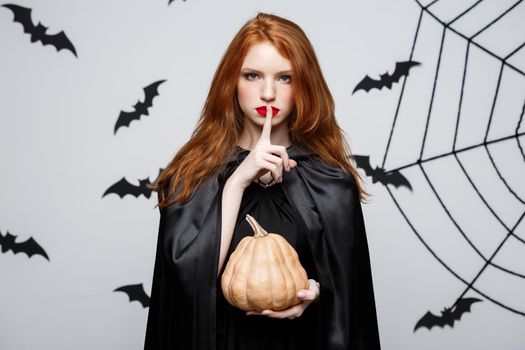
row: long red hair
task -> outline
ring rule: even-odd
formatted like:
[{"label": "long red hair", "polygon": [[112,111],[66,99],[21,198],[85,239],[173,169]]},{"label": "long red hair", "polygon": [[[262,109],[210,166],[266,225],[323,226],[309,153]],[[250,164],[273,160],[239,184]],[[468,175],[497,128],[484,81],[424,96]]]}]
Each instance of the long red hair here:
[{"label": "long red hair", "polygon": [[247,52],[252,45],[265,41],[272,43],[283,57],[290,61],[292,68],[292,86],[295,103],[295,110],[289,117],[289,131],[291,141],[306,150],[316,154],[329,164],[343,168],[350,172],[355,179],[360,200],[365,201],[369,195],[363,188],[360,175],[349,161],[351,153],[335,117],[334,101],[323,76],[312,45],[301,28],[293,22],[271,14],[260,13],[245,24],[233,39],[222,58],[215,73],[198,123],[189,140],[177,153],[155,182],[150,187],[158,191],[160,209],[175,203],[183,203],[190,199],[202,182],[211,174],[218,174],[224,169],[227,159],[233,154],[238,140],[242,132],[244,116],[238,103],[236,91],[242,64]]}]

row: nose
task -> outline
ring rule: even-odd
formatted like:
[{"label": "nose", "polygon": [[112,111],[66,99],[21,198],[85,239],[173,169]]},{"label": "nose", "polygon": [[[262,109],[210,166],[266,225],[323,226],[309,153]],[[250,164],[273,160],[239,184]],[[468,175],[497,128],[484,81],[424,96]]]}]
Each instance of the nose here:
[{"label": "nose", "polygon": [[261,99],[267,102],[269,102],[275,100],[275,97],[276,93],[274,83],[272,80],[269,80],[264,82],[263,88],[261,92]]}]

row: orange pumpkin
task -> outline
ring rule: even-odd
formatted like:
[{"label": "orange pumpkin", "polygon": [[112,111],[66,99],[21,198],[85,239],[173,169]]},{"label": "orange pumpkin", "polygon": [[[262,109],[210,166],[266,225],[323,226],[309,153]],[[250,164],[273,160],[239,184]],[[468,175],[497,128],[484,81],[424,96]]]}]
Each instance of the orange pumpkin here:
[{"label": "orange pumpkin", "polygon": [[253,217],[246,215],[246,219],[254,231],[254,236],[244,237],[231,255],[221,278],[221,287],[225,298],[232,305],[244,311],[282,310],[301,302],[297,295],[300,289],[308,289],[308,278],[305,270],[300,263],[297,252],[280,234],[269,233],[261,227]]}]

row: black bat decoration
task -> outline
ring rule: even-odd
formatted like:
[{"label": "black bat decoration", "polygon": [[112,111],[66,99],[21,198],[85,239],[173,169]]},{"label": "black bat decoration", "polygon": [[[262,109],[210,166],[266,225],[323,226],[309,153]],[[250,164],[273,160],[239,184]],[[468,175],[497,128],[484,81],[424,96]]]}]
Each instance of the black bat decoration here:
[{"label": "black bat decoration", "polygon": [[0,244],[2,253],[5,253],[10,250],[13,251],[14,254],[23,253],[27,254],[30,259],[34,255],[40,255],[49,261],[49,257],[45,251],[32,237],[23,242],[15,242],[16,236],[11,234],[7,231],[5,237],[0,231]]},{"label": "black bat decoration", "polygon": [[364,90],[367,92],[373,88],[376,88],[380,90],[384,87],[391,89],[393,83],[398,82],[401,77],[409,75],[409,71],[413,66],[420,65],[420,63],[415,61],[406,61],[402,62],[397,62],[394,72],[390,76],[387,71],[385,74],[381,74],[379,80],[372,79],[367,75],[358,83],[352,93],[353,94],[358,90]]},{"label": "black bat decoration", "polygon": [[57,50],[57,52],[63,49],[69,50],[77,57],[76,49],[63,31],[53,35],[46,34],[48,27],[46,27],[39,22],[36,26],[32,23],[31,14],[32,9],[13,4],[3,4],[2,6],[11,10],[14,15],[14,21],[22,24],[25,33],[31,34],[31,42],[41,41],[43,45],[53,45]]},{"label": "black bat decoration", "polygon": [[441,312],[441,316],[434,315],[429,311],[417,322],[415,327],[414,332],[421,327],[426,327],[430,330],[432,327],[437,326],[444,328],[445,325],[449,325],[452,329],[455,321],[459,321],[462,315],[467,312],[470,312],[472,304],[476,302],[483,301],[476,298],[465,298],[463,299],[459,299],[455,307],[451,308],[445,307]]},{"label": "black bat decoration", "polygon": [[144,308],[149,307],[150,303],[150,298],[144,290],[142,282],[139,284],[122,286],[114,290],[114,292],[123,292],[127,294],[129,298],[130,302],[137,301],[141,303]]},{"label": "black bat decoration", "polygon": [[[149,177],[144,179],[139,179],[139,185],[137,186],[130,183],[124,177],[116,183],[112,185],[104,192],[103,197],[109,194],[114,193],[118,195],[122,198],[128,194],[132,195],[137,198],[142,195],[149,199],[153,190],[146,186],[153,183],[149,181]],[[164,169],[159,169],[159,176],[163,170]]]},{"label": "black bat decoration", "polygon": [[370,164],[370,156],[353,155],[353,159],[354,158],[358,167],[364,170],[367,176],[371,176],[373,183],[380,182],[384,184],[392,184],[397,188],[401,186],[404,186],[408,188],[412,191],[411,185],[407,179],[398,171],[394,171],[386,173],[384,169],[379,167],[372,168]]},{"label": "black bat decoration", "polygon": [[124,126],[128,127],[133,120],[139,120],[142,115],[148,115],[148,108],[152,106],[152,102],[154,97],[158,96],[158,87],[167,80],[160,80],[153,83],[144,88],[145,97],[144,102],[137,102],[134,106],[134,112],[127,112],[121,111],[115,125],[114,130],[114,135],[120,127]]},{"label": "black bat decoration", "polygon": [[[169,5],[175,0],[169,0],[168,6]],[[184,2],[187,0],[183,0]]]}]

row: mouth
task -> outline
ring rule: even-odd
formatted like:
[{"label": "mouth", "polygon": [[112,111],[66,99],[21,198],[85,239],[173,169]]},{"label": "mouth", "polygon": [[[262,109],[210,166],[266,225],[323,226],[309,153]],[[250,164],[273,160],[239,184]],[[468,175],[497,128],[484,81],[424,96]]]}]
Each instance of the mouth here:
[{"label": "mouth", "polygon": [[[261,115],[262,117],[266,117],[267,109],[267,107],[265,106],[259,106],[261,107],[257,107],[256,110],[260,116]],[[272,117],[274,117],[280,110],[279,108],[272,106],[271,105],[272,111]]]}]

